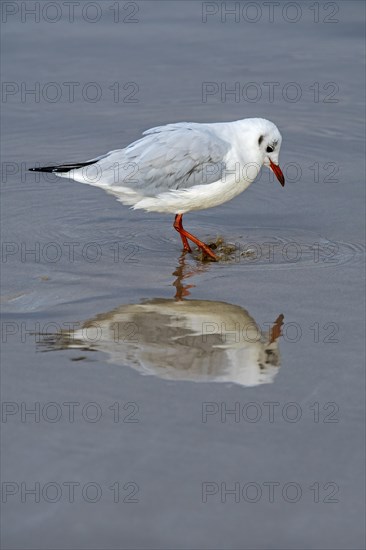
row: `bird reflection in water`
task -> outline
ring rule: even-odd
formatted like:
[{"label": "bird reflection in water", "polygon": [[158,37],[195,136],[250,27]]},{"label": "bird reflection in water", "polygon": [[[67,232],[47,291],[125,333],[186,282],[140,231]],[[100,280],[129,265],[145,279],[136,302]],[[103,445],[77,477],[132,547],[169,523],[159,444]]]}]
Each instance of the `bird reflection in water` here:
[{"label": "bird reflection in water", "polygon": [[284,315],[279,315],[272,325],[267,326],[264,332],[246,310],[239,306],[219,301],[185,299],[194,284],[183,284],[185,280],[205,270],[209,267],[199,263],[196,268],[185,263],[184,252],[174,273],[175,299],[151,299],[138,304],[121,305],[109,312],[102,313],[83,323],[81,327],[71,331],[62,331],[57,334],[45,337],[42,344],[45,351],[60,349],[81,349],[85,351],[100,351],[106,353],[108,362],[123,366],[128,366],[146,375],[154,375],[166,380],[183,381],[235,383],[244,386],[252,386],[273,382],[280,366],[280,356],[278,346]]}]

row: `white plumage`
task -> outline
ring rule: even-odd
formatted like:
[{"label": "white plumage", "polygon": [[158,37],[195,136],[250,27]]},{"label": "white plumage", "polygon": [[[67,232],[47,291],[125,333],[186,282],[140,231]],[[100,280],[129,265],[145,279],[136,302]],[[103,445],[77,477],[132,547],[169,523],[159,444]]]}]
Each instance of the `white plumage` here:
[{"label": "white plumage", "polygon": [[187,239],[192,240],[207,254],[215,259],[215,255],[203,243],[183,229],[181,217],[184,213],[216,206],[233,198],[246,189],[255,179],[263,165],[271,168],[283,186],[284,178],[278,164],[278,158],[282,140],[281,134],[272,122],[258,117],[225,123],[175,123],[150,129],[144,132],[143,137],[122,149],[115,150],[85,162],[33,169],[33,170],[53,172],[61,177],[71,178],[79,182],[99,187],[116,196],[119,201],[136,209],[176,214],[175,228],[181,235],[184,248],[190,251]]}]

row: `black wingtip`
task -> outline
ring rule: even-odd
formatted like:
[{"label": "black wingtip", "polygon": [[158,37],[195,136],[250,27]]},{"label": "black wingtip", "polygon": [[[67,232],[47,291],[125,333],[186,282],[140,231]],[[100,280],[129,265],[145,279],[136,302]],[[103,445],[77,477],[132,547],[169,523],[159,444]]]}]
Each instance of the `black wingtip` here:
[{"label": "black wingtip", "polygon": [[48,173],[60,171],[57,166],[51,166],[49,167],[37,167],[29,168],[29,171],[44,172],[50,172]]},{"label": "black wingtip", "polygon": [[30,171],[42,172],[55,173],[66,173],[74,169],[79,169],[89,165],[94,164],[97,160],[87,161],[89,162],[67,164],[51,166],[41,167],[35,167],[27,169]]}]

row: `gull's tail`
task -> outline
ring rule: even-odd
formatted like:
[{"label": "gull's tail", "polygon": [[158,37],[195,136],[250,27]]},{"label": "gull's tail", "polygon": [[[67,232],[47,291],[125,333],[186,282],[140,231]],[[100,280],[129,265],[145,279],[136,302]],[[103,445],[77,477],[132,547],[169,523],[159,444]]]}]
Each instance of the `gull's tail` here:
[{"label": "gull's tail", "polygon": [[78,169],[94,164],[99,159],[94,159],[87,162],[80,163],[64,164],[52,166],[40,167],[29,168],[29,171],[45,172],[54,173],[67,173],[74,169]]}]

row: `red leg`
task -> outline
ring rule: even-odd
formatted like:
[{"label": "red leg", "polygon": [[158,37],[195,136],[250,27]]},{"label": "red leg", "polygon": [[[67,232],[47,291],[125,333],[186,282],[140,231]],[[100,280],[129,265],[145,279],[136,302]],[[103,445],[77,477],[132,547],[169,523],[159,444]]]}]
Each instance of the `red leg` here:
[{"label": "red leg", "polygon": [[183,230],[182,221],[182,215],[177,214],[175,217],[174,227],[180,234],[184,249],[185,250],[189,252],[192,252],[191,248],[186,237],[181,231]]},{"label": "red leg", "polygon": [[183,227],[182,222],[182,214],[177,214],[175,218],[174,227],[180,234],[183,243],[184,249],[191,252],[191,249],[187,240],[188,239],[195,243],[204,253],[212,258],[212,259],[217,260],[216,256],[213,252],[206,244],[190,233],[186,231]]}]

